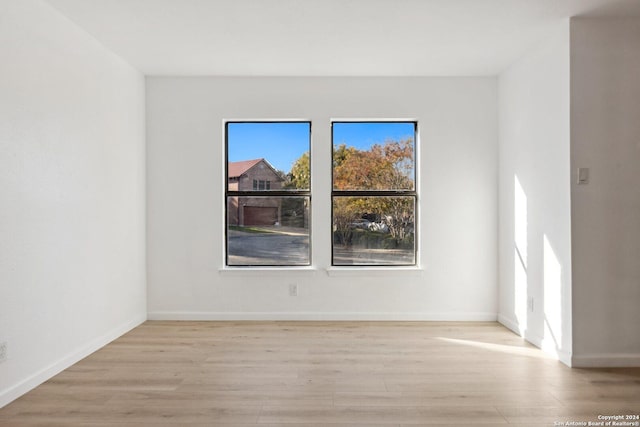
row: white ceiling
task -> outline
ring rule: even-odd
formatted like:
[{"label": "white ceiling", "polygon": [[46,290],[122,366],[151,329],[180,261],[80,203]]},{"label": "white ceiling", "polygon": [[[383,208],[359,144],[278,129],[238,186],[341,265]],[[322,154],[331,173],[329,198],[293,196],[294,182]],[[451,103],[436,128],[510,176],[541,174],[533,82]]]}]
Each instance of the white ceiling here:
[{"label": "white ceiling", "polygon": [[601,0],[47,0],[50,4],[92,35],[108,48],[148,75],[327,76],[416,76],[495,75],[515,60],[567,17],[584,14],[640,14],[640,0]]}]

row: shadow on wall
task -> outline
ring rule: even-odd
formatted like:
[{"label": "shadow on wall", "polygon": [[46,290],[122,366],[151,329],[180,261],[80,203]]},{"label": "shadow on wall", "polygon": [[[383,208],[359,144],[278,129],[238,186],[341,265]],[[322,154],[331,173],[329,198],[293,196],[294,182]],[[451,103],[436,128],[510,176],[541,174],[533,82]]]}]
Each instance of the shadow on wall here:
[{"label": "shadow on wall", "polygon": [[527,213],[528,205],[526,195],[521,185],[517,175],[514,178],[514,306],[514,312],[520,335],[526,338],[526,331],[528,327],[528,274],[527,270],[528,252],[528,217]]}]

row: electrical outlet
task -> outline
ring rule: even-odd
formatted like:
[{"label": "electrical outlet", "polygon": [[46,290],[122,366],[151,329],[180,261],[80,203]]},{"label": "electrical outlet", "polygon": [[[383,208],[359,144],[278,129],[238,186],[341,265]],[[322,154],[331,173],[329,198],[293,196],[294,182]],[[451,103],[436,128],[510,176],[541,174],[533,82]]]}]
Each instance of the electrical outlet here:
[{"label": "electrical outlet", "polygon": [[1,342],[0,345],[0,363],[5,361],[7,358],[8,346],[7,342]]},{"label": "electrical outlet", "polygon": [[534,298],[530,296],[531,297],[528,297],[527,303],[529,311],[532,312],[534,311]]},{"label": "electrical outlet", "polygon": [[298,296],[298,285],[296,284],[289,284],[289,296]]}]

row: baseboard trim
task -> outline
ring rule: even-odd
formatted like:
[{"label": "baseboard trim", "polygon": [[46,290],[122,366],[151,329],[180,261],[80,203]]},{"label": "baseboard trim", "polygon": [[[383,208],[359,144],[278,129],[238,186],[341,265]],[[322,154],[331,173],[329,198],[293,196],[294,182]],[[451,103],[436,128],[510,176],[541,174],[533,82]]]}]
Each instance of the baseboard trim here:
[{"label": "baseboard trim", "polygon": [[171,320],[200,321],[213,320],[226,321],[261,320],[266,321],[275,320],[298,321],[491,321],[495,322],[497,318],[496,313],[417,313],[395,312],[363,312],[359,313],[353,312],[189,312],[167,311],[148,312],[148,320]]},{"label": "baseboard trim", "polygon": [[497,317],[497,321],[504,326],[516,334],[520,336],[522,336],[519,326],[517,322],[509,318],[508,318],[501,314],[500,313]]},{"label": "baseboard trim", "polygon": [[559,350],[556,351],[558,359],[558,360],[570,368],[574,367],[572,359],[572,354],[568,352]]},{"label": "baseboard trim", "polygon": [[532,333],[527,330],[521,331],[518,323],[514,320],[504,316],[505,315],[498,315],[498,322],[533,345],[537,347],[546,353],[556,358],[561,362],[569,367],[573,367],[572,355],[568,352],[556,349],[555,347],[555,343],[549,343],[545,341],[543,337]]},{"label": "baseboard trim", "polygon": [[103,335],[78,348],[69,354],[16,384],[0,392],[0,409],[46,381],[104,346],[119,337],[146,321],[146,315],[141,315],[115,328]]},{"label": "baseboard trim", "polygon": [[573,355],[572,360],[572,367],[581,368],[631,368],[640,367],[640,353],[607,353],[605,354],[597,354]]},{"label": "baseboard trim", "polygon": [[561,362],[569,367],[572,367],[572,357],[571,353],[561,350],[556,348],[556,344],[553,340],[547,339],[536,334],[530,334],[525,331],[525,340],[534,345],[546,353],[556,358]]}]

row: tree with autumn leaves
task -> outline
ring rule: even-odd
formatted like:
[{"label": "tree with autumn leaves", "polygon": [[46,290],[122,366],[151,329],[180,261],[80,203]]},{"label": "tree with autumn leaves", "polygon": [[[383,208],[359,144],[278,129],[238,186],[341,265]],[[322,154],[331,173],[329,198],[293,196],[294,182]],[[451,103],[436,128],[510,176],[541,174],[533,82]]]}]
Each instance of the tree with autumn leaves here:
[{"label": "tree with autumn leaves", "polygon": [[414,190],[413,175],[414,156],[413,149],[413,140],[409,138],[401,141],[388,140],[383,144],[375,144],[368,150],[361,150],[341,144],[334,148],[333,165],[333,185],[335,190]]},{"label": "tree with autumn leaves", "polygon": [[[367,150],[361,150],[343,143],[333,148],[333,190],[414,190],[414,145],[412,137],[398,141],[389,140],[381,144],[375,144]],[[333,212],[334,231],[339,242],[345,245],[351,245],[354,231],[353,223],[366,216],[382,222],[387,226],[396,246],[400,246],[404,243],[412,243],[412,234],[415,210],[413,197],[401,196],[344,197],[334,197]],[[309,188],[310,167],[308,151],[295,161],[287,178],[289,188]]]},{"label": "tree with autumn leaves", "polygon": [[[361,150],[341,144],[334,148],[333,169],[333,182],[334,190],[394,190],[398,191],[414,189],[414,146],[412,137],[398,141],[389,140],[382,144],[375,144],[367,150]],[[353,231],[353,222],[365,216],[376,218],[387,226],[396,246],[406,243],[408,239],[412,239],[411,232],[414,220],[414,197],[398,196],[372,196],[370,197],[337,197],[334,201],[334,226],[340,242],[345,245],[350,245]]]}]

